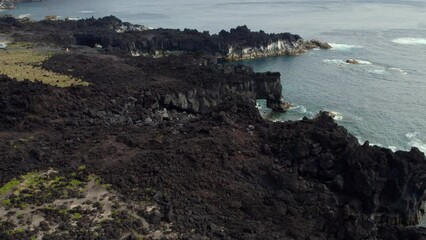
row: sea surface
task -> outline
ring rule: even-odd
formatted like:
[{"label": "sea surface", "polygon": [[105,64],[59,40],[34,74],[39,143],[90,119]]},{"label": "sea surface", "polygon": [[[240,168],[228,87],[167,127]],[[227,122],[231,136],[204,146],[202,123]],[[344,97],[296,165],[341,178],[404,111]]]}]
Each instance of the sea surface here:
[{"label": "sea surface", "polygon": [[[409,150],[413,145],[426,153],[426,1],[359,1],[339,0],[335,1],[279,0],[272,1],[192,0],[49,0],[45,2],[22,3],[14,10],[2,11],[0,14],[10,14],[21,17],[28,14],[34,19],[41,19],[47,15],[58,15],[62,17],[82,18],[114,15],[124,20],[153,27],[207,30],[214,33],[240,25],[245,25],[254,30],[262,29],[268,32],[290,32],[298,34],[307,39],[315,38],[332,43],[333,50],[318,50],[294,57],[280,57],[243,61],[259,71],[278,71],[282,73],[283,94],[286,100],[293,104],[293,108],[282,114],[268,114],[268,118],[278,121],[297,120],[305,116],[314,117],[321,109],[336,112],[335,121],[346,128],[362,142],[367,140],[371,143],[396,150]],[[357,59],[362,64],[354,65],[344,63],[348,59]],[[268,111],[261,107],[261,111]]]}]

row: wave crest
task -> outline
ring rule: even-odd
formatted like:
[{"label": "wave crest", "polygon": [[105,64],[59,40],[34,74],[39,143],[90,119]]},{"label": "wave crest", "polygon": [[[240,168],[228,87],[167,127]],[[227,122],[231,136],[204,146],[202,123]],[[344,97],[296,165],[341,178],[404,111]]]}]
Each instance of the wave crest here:
[{"label": "wave crest", "polygon": [[363,48],[363,46],[355,45],[346,44],[336,43],[329,43],[332,48],[331,49],[333,50],[348,51],[352,49],[359,49]]},{"label": "wave crest", "polygon": [[394,39],[391,41],[398,44],[407,45],[426,45],[426,38],[396,38],[398,39]]},{"label": "wave crest", "polygon": [[420,132],[414,132],[412,133],[408,133],[405,135],[409,140],[408,145],[411,147],[416,147],[421,151],[424,153],[426,153],[426,144],[425,140],[421,138],[421,136]]}]

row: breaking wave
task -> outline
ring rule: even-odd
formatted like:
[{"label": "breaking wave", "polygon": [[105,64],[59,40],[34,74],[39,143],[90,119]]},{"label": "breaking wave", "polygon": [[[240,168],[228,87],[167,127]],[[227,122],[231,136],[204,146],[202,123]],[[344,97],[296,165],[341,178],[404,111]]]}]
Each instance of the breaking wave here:
[{"label": "breaking wave", "polygon": [[355,59],[356,62],[357,60],[358,64],[371,65],[372,65],[372,63],[368,61]]},{"label": "breaking wave", "polygon": [[388,69],[395,72],[398,72],[404,75],[407,75],[407,72],[404,70],[399,68],[393,67],[392,67],[388,68]]},{"label": "breaking wave", "polygon": [[341,113],[332,111],[333,112],[329,112],[332,114],[332,117],[335,121],[339,121],[343,120],[343,115]]},{"label": "breaking wave", "polygon": [[[345,61],[347,60],[338,59],[324,59],[323,62],[326,63],[333,63],[339,65],[345,64],[349,64],[349,63]],[[348,60],[352,60],[357,62],[358,63],[353,65],[355,65],[359,64],[360,65],[374,65],[370,62],[365,60],[355,59],[348,59]]]},{"label": "breaking wave", "polygon": [[95,11],[88,10],[84,10],[82,11],[78,11],[78,13],[87,14],[92,13]]},{"label": "breaking wave", "polygon": [[349,64],[344,61],[340,59],[324,59],[323,62],[326,63],[331,63],[339,65],[344,64]]},{"label": "breaking wave", "polygon": [[371,73],[379,75],[385,75],[389,73],[385,70],[383,69],[375,69],[373,70],[368,70],[369,73]]},{"label": "breaking wave", "polygon": [[426,45],[426,39],[424,38],[396,38],[398,39],[394,39],[391,41],[398,44],[407,45]]},{"label": "breaking wave", "polygon": [[22,15],[18,15],[17,18],[20,19],[31,18],[32,15],[30,14],[20,14]]},{"label": "breaking wave", "polygon": [[352,49],[359,49],[363,48],[363,46],[355,45],[346,44],[332,43],[328,43],[330,44],[332,48],[331,49],[333,50],[348,51]]},{"label": "breaking wave", "polygon": [[405,135],[408,139],[409,140],[408,145],[411,147],[416,147],[421,151],[424,153],[426,153],[426,140],[421,138],[421,136],[420,132],[414,132],[412,133],[408,133]]}]

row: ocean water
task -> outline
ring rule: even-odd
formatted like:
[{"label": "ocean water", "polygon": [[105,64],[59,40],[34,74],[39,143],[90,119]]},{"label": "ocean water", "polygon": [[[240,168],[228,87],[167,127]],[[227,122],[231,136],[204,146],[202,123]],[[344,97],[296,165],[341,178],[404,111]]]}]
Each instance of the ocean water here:
[{"label": "ocean water", "polygon": [[[22,3],[15,10],[1,11],[0,14],[11,14],[17,16],[31,15],[33,19],[41,19],[47,15],[58,15],[62,17],[84,18],[114,15],[124,20],[152,27],[179,28],[193,28],[214,33],[240,25],[245,25],[254,30],[262,29],[268,32],[289,32],[296,33],[307,39],[315,38],[332,43],[334,49],[313,51],[296,57],[280,57],[243,61],[259,71],[278,71],[282,73],[283,94],[286,100],[293,104],[293,108],[282,114],[268,114],[268,118],[275,121],[297,120],[305,116],[314,117],[321,109],[336,112],[335,121],[345,127],[362,142],[367,140],[371,143],[396,150],[409,150],[413,145],[426,153],[426,1],[389,1],[310,0],[240,1],[224,0],[120,0],[50,0],[46,2]],[[361,64],[356,65],[346,64],[346,59],[357,59]]]}]

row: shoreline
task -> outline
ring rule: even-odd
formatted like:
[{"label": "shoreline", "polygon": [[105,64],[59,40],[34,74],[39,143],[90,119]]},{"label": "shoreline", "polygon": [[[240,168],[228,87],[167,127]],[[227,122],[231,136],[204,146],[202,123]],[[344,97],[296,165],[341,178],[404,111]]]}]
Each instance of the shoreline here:
[{"label": "shoreline", "polygon": [[[260,45],[259,34],[242,27],[215,36],[193,30],[182,31],[162,29],[135,31],[135,26],[111,17],[97,20],[22,22],[16,20],[0,18],[0,33],[14,36],[15,41],[31,42],[36,45],[25,45],[25,56],[33,56],[40,47],[55,47],[58,51],[30,66],[46,71],[79,79],[89,84],[60,87],[0,75],[0,89],[4,93],[0,100],[0,150],[3,156],[0,171],[0,209],[7,212],[0,220],[0,237],[6,239],[21,239],[49,237],[54,239],[103,236],[111,239],[143,237],[149,239],[165,238],[170,239],[303,239],[314,236],[318,239],[388,239],[426,236],[425,229],[415,227],[422,216],[426,185],[423,175],[426,170],[426,158],[417,148],[394,153],[388,149],[359,144],[356,138],[334,122],[329,113],[323,112],[313,119],[281,123],[274,123],[263,119],[255,105],[256,99],[266,98],[274,109],[281,103],[282,87],[279,73],[256,73],[248,66],[217,63],[216,52],[224,56],[230,48],[222,45],[226,43],[242,49]],[[151,52],[170,49],[182,52],[158,58],[130,55],[131,48]],[[106,194],[103,200],[99,195],[79,207],[71,201],[85,201],[96,191]],[[276,36],[298,41],[293,34],[278,35],[270,34],[267,42],[277,42]],[[32,206],[40,221],[29,218]],[[16,211],[24,219],[30,219],[30,224],[20,223]],[[249,37],[252,41],[241,43],[237,36]],[[50,168],[57,172],[45,176]],[[13,49],[8,49],[8,54],[16,54]],[[58,192],[58,186],[68,192]],[[46,194],[36,195],[40,189]],[[93,174],[98,180],[88,179]]]}]

